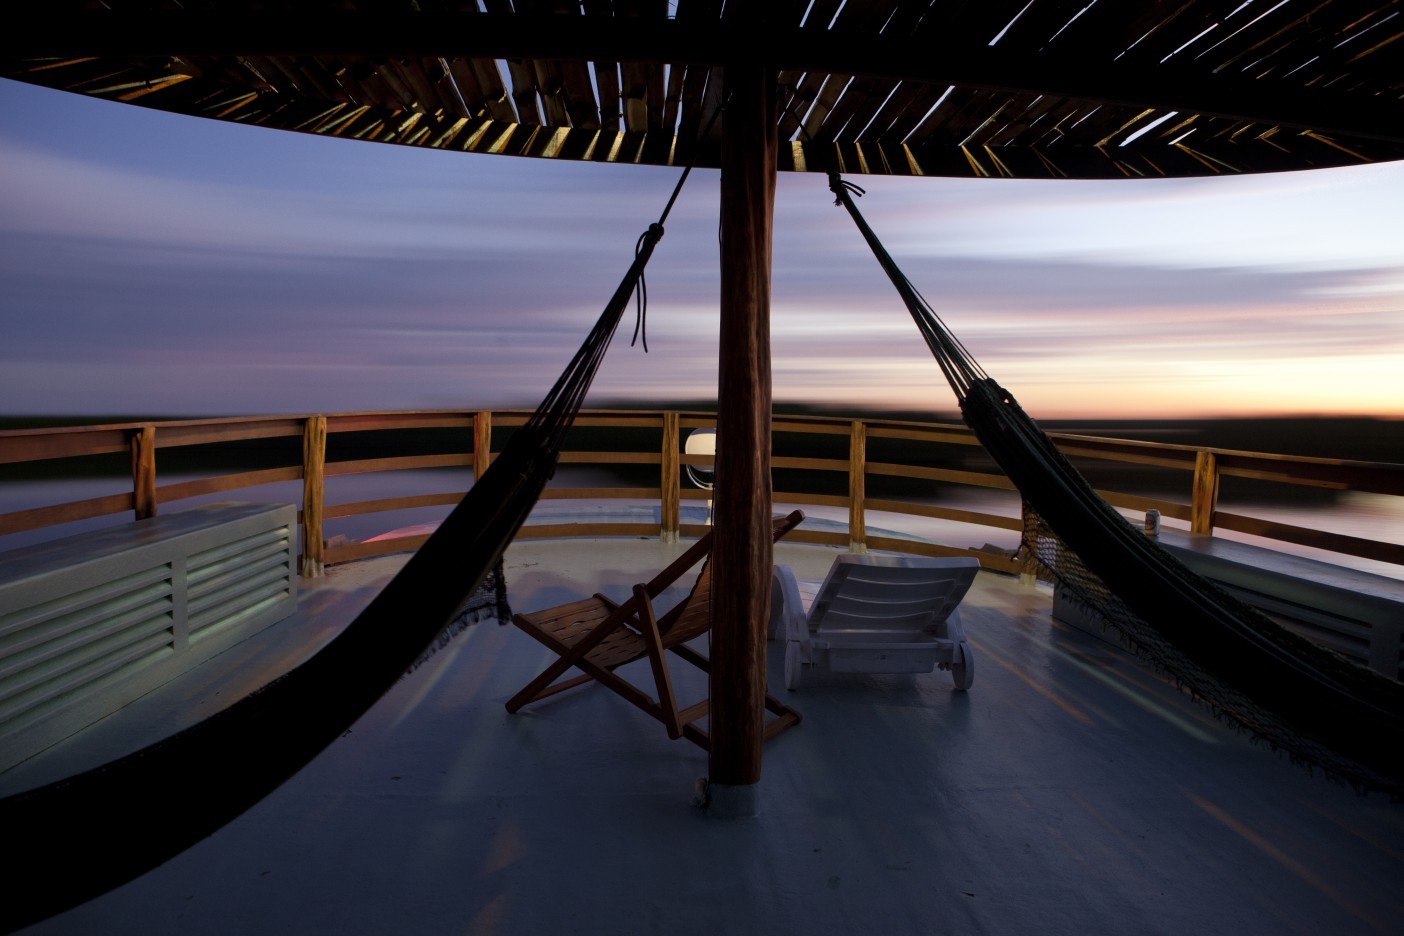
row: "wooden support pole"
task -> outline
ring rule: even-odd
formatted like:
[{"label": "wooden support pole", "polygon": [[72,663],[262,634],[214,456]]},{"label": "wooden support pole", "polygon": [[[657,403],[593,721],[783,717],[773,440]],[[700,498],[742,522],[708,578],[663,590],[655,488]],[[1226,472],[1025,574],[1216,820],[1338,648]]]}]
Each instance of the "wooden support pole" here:
[{"label": "wooden support pole", "polygon": [[1191,532],[1208,535],[1213,532],[1213,516],[1216,509],[1219,492],[1219,476],[1216,457],[1213,452],[1202,450],[1197,452],[1195,472],[1193,482],[1191,513]]},{"label": "wooden support pole", "polygon": [[324,488],[327,423],[325,416],[309,416],[304,426],[303,445],[303,487],[301,576],[310,578],[322,575],[324,560]]},{"label": "wooden support pole", "polygon": [[663,542],[678,543],[680,531],[680,496],[679,415],[676,411],[665,411],[663,415],[663,427],[660,464],[661,512],[660,537]]},{"label": "wooden support pole", "polygon": [[155,444],[155,425],[146,425],[133,433],[130,442],[134,500],[134,512],[136,521],[157,516]]},{"label": "wooden support pole", "polygon": [[490,411],[478,411],[474,413],[473,432],[473,467],[475,484],[487,470],[490,464],[492,423]]},{"label": "wooden support pole", "polygon": [[[732,63],[726,66],[721,167],[721,270],[718,441],[716,462],[710,696],[709,812],[721,815],[754,815],[754,789],[760,778],[764,711],[766,634],[773,558],[771,512],[771,383],[769,317],[771,245],[777,157],[774,74],[764,66]],[[736,808],[720,805],[719,794]]]},{"label": "wooden support pole", "polygon": [[849,520],[850,542],[850,552],[863,553],[867,552],[866,537],[865,495],[866,430],[865,425],[860,419],[851,422],[849,464],[849,486],[850,508]]}]

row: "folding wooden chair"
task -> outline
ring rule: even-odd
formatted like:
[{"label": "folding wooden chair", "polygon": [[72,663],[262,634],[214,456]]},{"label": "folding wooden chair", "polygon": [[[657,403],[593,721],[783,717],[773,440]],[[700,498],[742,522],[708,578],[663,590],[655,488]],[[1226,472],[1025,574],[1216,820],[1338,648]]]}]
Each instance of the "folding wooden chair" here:
[{"label": "folding wooden chair", "polygon": [[[710,736],[693,723],[709,714],[709,700],[678,710],[664,651],[668,650],[706,672],[710,668],[707,658],[685,644],[711,629],[711,550],[714,536],[710,532],[649,582],[634,586],[632,597],[620,604],[600,595],[534,613],[514,615],[512,622],[560,656],[557,660],[505,704],[509,712],[592,680],[599,682],[665,724],[670,738],[686,737],[707,750]],[[653,601],[700,560],[705,561],[690,594],[662,617],[656,616]],[[619,667],[646,656],[650,663],[657,696],[656,700],[615,672]],[[763,731],[766,740],[800,721],[800,713],[766,694],[765,706],[774,716]],[[778,540],[805,519],[800,510],[774,521],[774,538]],[[572,667],[582,670],[584,674],[557,682]]]}]

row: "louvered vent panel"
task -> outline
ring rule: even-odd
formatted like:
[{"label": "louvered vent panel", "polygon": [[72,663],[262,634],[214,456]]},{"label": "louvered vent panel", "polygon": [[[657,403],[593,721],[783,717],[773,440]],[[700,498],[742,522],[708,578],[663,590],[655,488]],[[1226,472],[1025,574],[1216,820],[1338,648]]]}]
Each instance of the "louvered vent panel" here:
[{"label": "louvered vent panel", "polygon": [[57,707],[174,653],[174,584],[171,564],[165,564],[0,616],[0,723],[42,716],[47,708]]},{"label": "louvered vent panel", "polygon": [[0,554],[0,771],[116,710],[249,635],[291,614],[296,609],[295,508],[290,505],[216,504]]},{"label": "louvered vent panel", "polygon": [[291,528],[284,527],[264,532],[191,556],[187,565],[188,609],[191,642],[196,641],[240,624],[290,596],[294,587],[292,555],[293,539]]}]

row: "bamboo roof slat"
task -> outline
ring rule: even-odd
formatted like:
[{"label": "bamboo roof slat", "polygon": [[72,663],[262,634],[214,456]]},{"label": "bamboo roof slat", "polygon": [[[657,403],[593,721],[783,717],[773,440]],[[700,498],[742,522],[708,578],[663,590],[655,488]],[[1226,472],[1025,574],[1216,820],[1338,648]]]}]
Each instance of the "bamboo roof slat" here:
[{"label": "bamboo roof slat", "polygon": [[869,132],[878,139],[889,139],[898,144],[905,142],[910,134],[934,107],[941,101],[946,89],[919,82],[904,81],[881,108],[869,128]]},{"label": "bamboo roof slat", "polygon": [[711,66],[687,65],[683,81],[681,112],[678,123],[679,159],[683,161],[690,158],[704,125],[703,110],[704,94],[712,72]]},{"label": "bamboo roof slat", "polygon": [[1404,158],[1404,0],[1315,0],[1285,4],[1231,0],[1152,0],[1137,4],[1073,0],[787,0],[759,5],[682,0],[670,12],[666,0],[483,0],[482,5],[439,2],[388,4],[344,0],[331,9],[270,11],[255,0],[209,0],[197,9],[129,4],[94,10],[80,0],[54,0],[0,38],[0,76],[185,114],[351,139],[537,157],[668,164],[695,150],[701,166],[716,166],[720,128],[699,144],[696,137],[720,102],[719,70],[728,58],[773,60],[779,80],[781,167],[794,170],[1044,177],[1182,176],[1340,166]]},{"label": "bamboo roof slat", "polygon": [[680,66],[668,69],[666,94],[662,118],[662,128],[671,132],[676,133],[682,102],[682,94],[684,83],[685,67]]},{"label": "bamboo roof slat", "polygon": [[831,31],[838,31],[852,37],[852,41],[861,42],[865,37],[880,34],[899,6],[899,0],[848,0],[840,8],[830,27]]},{"label": "bamboo roof slat", "polygon": [[[600,127],[607,131],[618,131],[621,127],[619,68],[617,61],[605,59],[593,62]],[[585,16],[602,19],[611,17],[613,12],[610,0],[583,0],[582,9]]]},{"label": "bamboo roof slat", "polygon": [[332,96],[336,99],[344,101],[355,107],[369,106],[369,95],[354,75],[352,67],[336,58],[328,57],[318,59],[309,67],[321,70],[336,87]]},{"label": "bamboo roof slat", "polygon": [[637,63],[620,63],[620,93],[625,131],[642,132],[649,128],[649,76],[645,65]]},{"label": "bamboo roof slat", "polygon": [[[699,142],[698,137],[705,123],[703,108],[713,65],[700,63],[683,63],[673,65],[674,70],[682,69],[683,73],[676,127],[677,144],[676,159],[685,164],[691,157]],[[679,23],[688,24],[719,20],[722,0],[678,0],[674,16]]]},{"label": "bamboo roof slat", "polygon": [[389,59],[385,66],[389,73],[407,93],[407,109],[422,114],[434,113],[442,108],[443,104],[436,92],[412,59]]},{"label": "bamboo roof slat", "polygon": [[1027,54],[1038,54],[1055,41],[1062,31],[1083,14],[1089,6],[1088,0],[1036,0],[1027,5],[1009,27],[1000,41],[1000,45]]},{"label": "bamboo roof slat", "polygon": [[780,140],[784,141],[789,139],[783,128],[784,122],[796,104],[795,91],[803,76],[801,71],[790,69],[778,71],[777,78],[777,111],[781,116],[781,128],[779,134]]},{"label": "bamboo roof slat", "polygon": [[844,0],[815,0],[806,11],[801,11],[802,21],[799,25],[812,31],[826,31],[836,15],[845,4]]},{"label": "bamboo roof slat", "polygon": [[290,57],[279,56],[261,59],[267,73],[281,76],[280,83],[285,81],[290,89],[300,95],[328,97],[323,90],[307,76],[302,74],[295,61]]},{"label": "bamboo roof slat", "polygon": [[617,131],[621,129],[622,107],[618,64],[614,62],[596,62],[594,67],[601,115],[601,128],[610,131]]},{"label": "bamboo roof slat", "polygon": [[[621,62],[621,87],[626,130],[634,132],[658,130],[663,124],[664,101],[666,94],[662,62]],[[667,19],[667,0],[616,0],[616,16],[627,18]]]},{"label": "bamboo roof slat", "polygon": [[882,105],[899,88],[899,83],[859,77],[855,77],[838,103],[826,123],[833,128],[833,138],[854,139],[860,138]]},{"label": "bamboo roof slat", "polygon": [[[649,64],[646,69],[647,108],[648,130],[658,130],[664,128],[663,118],[666,101],[666,89],[665,66],[661,64]],[[673,128],[668,128],[671,133]]]},{"label": "bamboo roof slat", "polygon": [[394,109],[400,106],[400,102],[396,97],[390,85],[376,67],[369,62],[359,62],[353,69],[353,74],[370,98],[364,102],[374,107]]},{"label": "bamboo roof slat", "polygon": [[406,77],[395,61],[387,58],[374,63],[376,73],[390,90],[391,99],[386,102],[395,109],[422,113],[427,112],[431,105],[422,99],[412,90]]},{"label": "bamboo roof slat", "polygon": [[1031,144],[1031,138],[1042,133],[1041,127],[1052,117],[1060,103],[1057,99],[1046,96],[1041,96],[1028,101],[1019,114],[1004,127],[993,144],[1021,148]]},{"label": "bamboo roof slat", "polygon": [[1123,57],[1127,62],[1142,62],[1151,65],[1191,60],[1203,53],[1222,37],[1236,28],[1238,23],[1263,14],[1274,18],[1278,13],[1258,4],[1245,5],[1229,0],[1188,0],[1163,16]]},{"label": "bamboo roof slat", "polygon": [[800,129],[800,139],[817,143],[832,142],[838,134],[832,127],[825,129],[825,125],[835,105],[852,80],[852,76],[845,74],[831,74],[826,77],[817,97],[810,108]]},{"label": "bamboo roof slat", "polygon": [[[892,90],[890,85],[874,79],[861,79],[851,74],[835,73],[826,78],[802,125],[801,139],[824,143],[836,141],[865,104],[868,113]],[[853,34],[856,41],[880,34],[898,9],[897,0],[850,0],[841,7],[833,21],[833,29]],[[876,88],[884,85],[880,96]]]},{"label": "bamboo roof slat", "polygon": [[1346,3],[1315,1],[1305,5],[1291,4],[1274,9],[1256,9],[1251,6],[1237,13],[1227,11],[1214,32],[1207,35],[1194,54],[1206,60],[1210,67],[1239,70],[1255,61],[1269,59],[1289,51],[1300,43],[1303,49],[1312,47],[1327,54],[1341,40],[1338,36],[1361,11],[1360,6],[1348,12]]},{"label": "bamboo roof slat", "polygon": [[590,72],[586,63],[575,61],[560,61],[558,66],[566,109],[570,126],[579,128],[596,129],[600,128],[600,109],[590,77]]},{"label": "bamboo roof slat", "polygon": [[1165,24],[1168,19],[1179,15],[1193,5],[1185,0],[1154,0],[1144,3],[1122,4],[1096,3],[1088,9],[1059,35],[1050,39],[1049,48],[1065,54],[1090,57],[1093,62],[1112,62],[1134,53],[1135,47]]},{"label": "bamboo roof slat", "polygon": [[797,133],[822,85],[825,77],[820,74],[811,75],[807,73],[782,72],[780,77],[786,80],[781,84],[780,111],[778,130],[779,139],[788,141],[796,138]]},{"label": "bamboo roof slat", "polygon": [[516,119],[515,110],[511,103],[506,83],[503,79],[499,63],[495,60],[478,57],[470,57],[469,63],[483,91],[485,103],[489,113],[494,120],[510,123]]},{"label": "bamboo roof slat", "polygon": [[462,117],[474,117],[485,105],[485,94],[470,65],[461,58],[445,60],[448,73],[448,80],[452,82],[454,90],[463,106],[459,112]]},{"label": "bamboo roof slat", "polygon": [[995,119],[1008,105],[1009,95],[1004,92],[995,92],[979,89],[956,88],[946,99],[939,114],[933,112],[909,134],[908,141],[914,143],[923,143],[939,134],[948,136],[955,145],[965,142],[966,138],[986,123]]},{"label": "bamboo roof slat", "polygon": [[532,65],[535,71],[538,92],[541,99],[547,125],[559,127],[572,125],[564,93],[564,80],[558,65],[548,60],[533,60]]},{"label": "bamboo roof slat", "polygon": [[459,97],[444,59],[438,56],[429,56],[414,60],[410,68],[415,80],[424,82],[428,90],[440,104],[437,113],[443,116],[456,115],[466,117],[464,104]]},{"label": "bamboo roof slat", "polygon": [[921,23],[919,34],[930,37],[948,36],[954,34],[968,35],[971,41],[984,45],[991,43],[1000,33],[1028,4],[1029,0],[960,0],[956,2],[934,4]]},{"label": "bamboo roof slat", "polygon": [[517,121],[525,125],[541,125],[542,116],[538,103],[538,94],[535,71],[530,62],[522,59],[508,59],[507,64],[511,90],[510,98],[517,113]]},{"label": "bamboo roof slat", "polygon": [[336,77],[336,68],[327,68],[325,64],[309,56],[301,56],[290,59],[296,75],[314,89],[317,96],[329,101],[348,102],[348,98]]}]

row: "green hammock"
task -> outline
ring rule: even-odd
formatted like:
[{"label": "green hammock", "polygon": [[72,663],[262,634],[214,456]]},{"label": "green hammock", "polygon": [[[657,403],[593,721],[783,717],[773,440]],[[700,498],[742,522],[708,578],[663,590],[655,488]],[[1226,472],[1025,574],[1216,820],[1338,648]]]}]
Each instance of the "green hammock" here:
[{"label": "green hammock", "polygon": [[901,271],[857,209],[852,196],[863,191],[832,174],[829,187],[852,218],[902,298],[958,400],[964,421],[1047,526],[1092,574],[1078,575],[1051,569],[1079,603],[1100,615],[1137,649],[1222,716],[1306,764],[1314,765],[1357,785],[1404,796],[1404,685],[1300,637],[1186,568],[1105,502],[1004,388],[987,375]]}]

